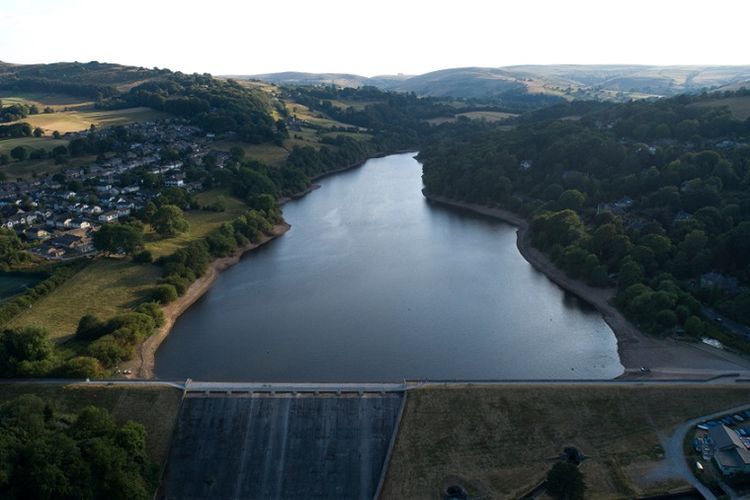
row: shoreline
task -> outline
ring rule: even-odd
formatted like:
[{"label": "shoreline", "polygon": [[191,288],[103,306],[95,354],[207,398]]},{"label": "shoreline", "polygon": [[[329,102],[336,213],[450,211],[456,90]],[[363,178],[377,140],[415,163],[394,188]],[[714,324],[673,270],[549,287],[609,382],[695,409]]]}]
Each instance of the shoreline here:
[{"label": "shoreline", "polygon": [[[123,364],[123,368],[132,370],[132,374],[126,378],[155,379],[154,371],[155,367],[155,355],[159,347],[169,335],[177,319],[205,294],[213,285],[220,273],[239,262],[245,254],[273,240],[287,232],[292,226],[285,222],[274,226],[271,236],[265,236],[257,243],[252,243],[238,250],[231,256],[215,259],[209,266],[205,274],[193,283],[183,295],[173,302],[162,307],[164,315],[164,324],[138,346],[138,353],[135,359]],[[280,207],[291,201],[299,199],[322,186],[315,182],[329,176],[357,168],[365,164],[368,160],[394,154],[416,152],[416,148],[389,153],[383,152],[377,152],[365,159],[328,172],[317,175],[310,179],[311,184],[304,190],[287,197],[280,198],[277,203]]]},{"label": "shoreline", "polygon": [[237,250],[233,255],[216,259],[209,265],[204,275],[191,284],[187,291],[174,301],[162,307],[164,315],[164,323],[149,337],[139,345],[137,358],[127,364],[138,363],[133,368],[133,377],[144,379],[154,379],[155,355],[159,347],[169,335],[177,319],[205,294],[211,288],[221,272],[238,263],[244,255],[272,241],[287,232],[291,227],[288,223],[284,222],[273,227],[271,235],[266,235],[256,243],[251,243]]},{"label": "shoreline", "polygon": [[640,372],[641,367],[673,369],[677,373],[691,369],[696,373],[707,370],[715,370],[748,369],[748,360],[727,351],[708,351],[699,345],[647,336],[631,323],[610,302],[617,291],[613,288],[596,288],[569,277],[552,263],[542,252],[531,246],[529,239],[529,224],[524,218],[507,210],[453,200],[442,196],[429,193],[424,189],[421,194],[430,202],[467,210],[501,220],[517,228],[517,237],[516,244],[519,252],[526,261],[562,289],[572,294],[597,309],[616,337],[618,354],[625,371],[618,379]]}]

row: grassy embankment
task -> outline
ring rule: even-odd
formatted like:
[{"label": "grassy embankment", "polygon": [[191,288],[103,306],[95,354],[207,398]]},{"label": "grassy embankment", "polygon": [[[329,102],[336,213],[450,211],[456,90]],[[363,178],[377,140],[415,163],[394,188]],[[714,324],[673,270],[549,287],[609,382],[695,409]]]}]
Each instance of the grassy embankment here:
[{"label": "grassy embankment", "polygon": [[52,403],[55,409],[62,413],[75,413],[86,406],[93,405],[107,409],[119,423],[132,420],[143,424],[147,431],[146,448],[150,458],[160,465],[166,460],[181,398],[181,390],[167,387],[115,387],[71,385],[67,386],[53,385],[8,384],[0,386],[0,404],[24,394],[32,394]]},{"label": "grassy embankment", "polygon": [[[14,327],[34,325],[43,327],[49,331],[52,338],[59,340],[70,338],[74,333],[81,316],[91,313],[105,319],[119,313],[128,311],[147,298],[148,292],[161,275],[161,269],[155,265],[134,263],[128,258],[102,258],[96,259],[58,288],[37,302],[27,311],[14,318],[7,326]],[[220,190],[212,190],[196,196],[200,205],[208,205],[223,195],[228,209],[223,212],[212,212],[196,210],[185,212],[190,228],[187,232],[172,238],[160,238],[148,228],[146,234],[147,247],[156,257],[168,254],[196,239],[203,238],[208,232],[224,223],[234,219],[246,211],[245,205],[239,200]]]},{"label": "grassy embankment", "polygon": [[472,496],[484,498],[516,498],[542,481],[564,447],[574,445],[589,457],[581,466],[588,487],[587,498],[624,498],[673,490],[687,484],[669,474],[669,466],[663,460],[660,437],[668,436],[679,423],[691,418],[747,402],[750,392],[745,388],[726,387],[642,386],[497,386],[485,388],[430,389],[410,391],[386,481],[383,498],[433,498],[440,496],[442,487],[458,483],[464,485]]}]

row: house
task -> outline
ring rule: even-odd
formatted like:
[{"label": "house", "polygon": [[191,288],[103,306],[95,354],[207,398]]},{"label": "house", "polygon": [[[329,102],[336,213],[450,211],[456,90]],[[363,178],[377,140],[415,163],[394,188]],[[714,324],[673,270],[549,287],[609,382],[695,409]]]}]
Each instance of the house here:
[{"label": "house", "polygon": [[30,240],[42,241],[50,237],[50,233],[42,228],[36,227],[32,227],[25,232],[26,237]]},{"label": "house", "polygon": [[115,221],[119,218],[119,214],[115,211],[109,211],[104,213],[103,213],[98,216],[98,220],[106,223]]},{"label": "house", "polygon": [[185,178],[184,174],[177,174],[168,177],[165,182],[165,185],[169,187],[183,187],[185,184]]},{"label": "house", "polygon": [[727,426],[722,424],[709,429],[709,437],[713,444],[714,448],[714,453],[713,457],[716,464],[723,474],[730,475],[737,473],[745,473],[750,472],[750,452],[747,448],[738,434]]},{"label": "house", "polygon": [[86,229],[91,227],[91,223],[81,218],[76,218],[71,221],[70,227],[78,229]]}]

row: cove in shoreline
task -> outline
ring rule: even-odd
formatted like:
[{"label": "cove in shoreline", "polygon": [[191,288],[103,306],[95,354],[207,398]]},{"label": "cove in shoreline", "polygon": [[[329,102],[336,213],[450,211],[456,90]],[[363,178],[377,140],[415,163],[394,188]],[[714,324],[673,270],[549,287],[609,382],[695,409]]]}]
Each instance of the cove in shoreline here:
[{"label": "cove in shoreline", "polygon": [[597,309],[616,336],[620,361],[626,371],[620,378],[640,372],[641,367],[655,367],[682,378],[708,370],[748,369],[749,361],[741,356],[696,344],[656,338],[647,336],[625,318],[611,303],[616,293],[614,288],[596,288],[569,277],[551,262],[547,256],[532,246],[529,240],[529,224],[524,218],[507,210],[454,200],[422,190],[424,197],[431,202],[470,211],[498,219],[517,227],[517,247],[520,253],[533,267],[559,286]]}]

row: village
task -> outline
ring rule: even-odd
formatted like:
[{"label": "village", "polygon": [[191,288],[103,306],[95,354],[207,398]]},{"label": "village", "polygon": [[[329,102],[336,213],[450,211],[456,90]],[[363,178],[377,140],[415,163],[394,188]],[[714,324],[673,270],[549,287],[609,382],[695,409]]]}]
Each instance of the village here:
[{"label": "village", "polygon": [[165,187],[179,187],[191,192],[203,191],[202,181],[189,179],[184,170],[187,165],[200,165],[209,153],[212,166],[222,168],[230,156],[225,152],[209,150],[214,136],[202,133],[199,128],[176,119],[162,121],[134,123],[118,127],[64,134],[65,139],[112,140],[116,146],[116,153],[100,154],[94,162],[81,167],[61,167],[59,173],[0,183],[0,225],[17,233],[19,237],[29,243],[29,252],[49,260],[62,260],[95,254],[92,235],[104,224],[118,221],[140,210]]}]

